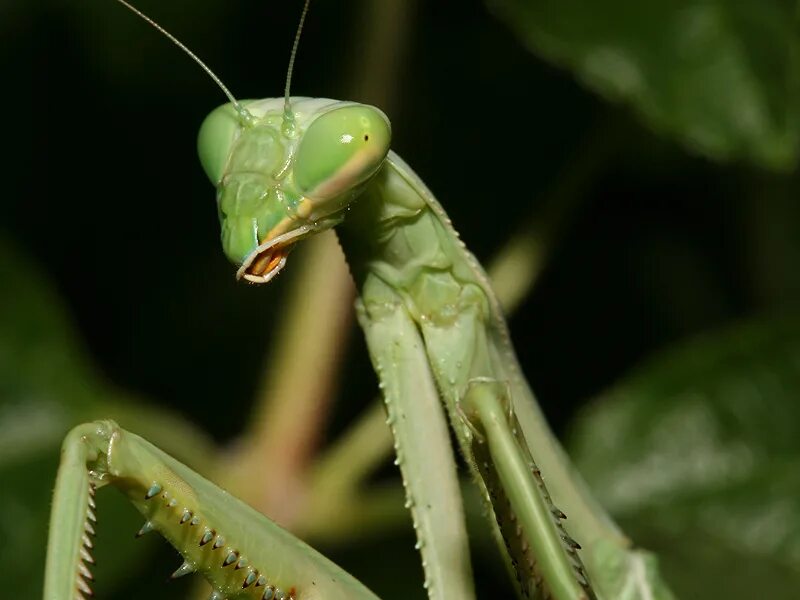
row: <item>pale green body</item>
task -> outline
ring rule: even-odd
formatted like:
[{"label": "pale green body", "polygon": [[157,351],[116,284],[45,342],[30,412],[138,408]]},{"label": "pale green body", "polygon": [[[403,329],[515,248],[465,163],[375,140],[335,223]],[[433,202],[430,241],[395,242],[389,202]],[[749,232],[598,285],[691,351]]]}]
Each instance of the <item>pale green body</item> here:
[{"label": "pale green body", "polygon": [[[491,513],[492,526],[525,596],[563,600],[658,600],[671,598],[646,554],[628,549],[629,542],[591,498],[548,427],[519,368],[501,311],[483,270],[458,237],[441,206],[415,173],[389,149],[390,127],[384,113],[366,106],[321,99],[292,99],[291,112],[284,112],[282,98],[245,103],[238,113],[228,105],[215,110],[202,126],[199,145],[203,164],[217,189],[225,252],[240,265],[239,276],[254,282],[268,282],[283,266],[294,242],[340,223],[339,235],[359,291],[357,312],[383,392],[424,567],[429,598],[468,600],[475,597],[456,461],[447,431],[451,427]],[[66,441],[52,520],[45,600],[81,599],[83,529],[89,484],[112,483],[126,492],[151,526],[163,534],[188,560],[183,571],[202,571],[216,590],[212,599],[262,598],[253,586],[241,587],[249,571],[257,568],[265,583],[296,599],[375,598],[366,588],[289,534],[138,437],[103,423],[76,429]],[[207,530],[223,540],[199,546]],[[159,494],[144,498],[153,485]],[[242,556],[249,562],[235,569]]]},{"label": "pale green body", "polygon": [[[519,522],[521,528],[510,528],[518,537],[505,536],[524,593],[540,579],[536,594],[561,600],[597,597],[608,600],[671,599],[672,595],[659,578],[651,555],[630,548],[630,543],[590,495],[545,420],[519,366],[501,310],[484,271],[460,239],[445,212],[424,183],[399,156],[390,152],[382,169],[339,227],[340,237],[359,290],[357,312],[383,389],[397,442],[398,455],[412,506],[425,514],[431,482],[442,475],[430,473],[432,457],[440,450],[428,434],[416,430],[418,423],[442,419],[432,407],[417,409],[420,396],[408,392],[409,382],[432,379],[463,453],[498,520]],[[427,548],[450,538],[434,514],[426,520],[414,513],[425,564]],[[491,480],[484,477],[476,464],[476,430],[488,431]],[[428,569],[431,598],[468,597],[449,594],[449,581],[437,582],[435,573]],[[509,407],[507,420],[499,424],[493,404]],[[467,402],[477,386],[489,402]],[[505,498],[491,498],[500,482]],[[415,421],[392,416],[417,412]],[[572,537],[583,549],[576,554]],[[561,510],[569,519],[561,523]],[[418,366],[425,353],[424,369]]]},{"label": "pale green body", "polygon": [[[446,214],[425,185],[398,156],[390,152],[385,165],[340,228],[342,243],[359,287],[358,313],[378,375],[385,382],[384,393],[393,388],[385,373],[396,366],[398,351],[426,353],[425,366],[412,368],[405,375],[408,380],[419,379],[426,371],[435,382],[441,402],[437,407],[444,406],[466,459],[476,468],[473,453],[473,432],[458,409],[472,381],[490,379],[510,389],[514,411],[527,417],[524,435],[540,440],[537,459],[545,473],[564,474],[567,464],[538,410],[518,366],[498,304],[481,267],[459,239]],[[416,465],[428,465],[436,450],[429,437],[416,434],[413,423],[436,418],[432,409],[415,421],[392,419],[396,437],[408,436],[401,448],[401,462],[413,506],[428,505],[415,494],[431,494],[428,481],[415,486]],[[610,523],[597,522],[591,515],[582,491],[571,478],[554,478],[546,480],[558,502],[566,510],[587,515],[582,540],[594,529],[597,535],[619,536]],[[538,520],[545,530],[524,532],[530,541],[546,532],[566,550],[566,545],[558,537],[559,519],[547,508],[546,521]],[[387,398],[390,415],[396,402],[402,411],[414,411],[418,397],[405,392]],[[557,598],[581,598],[584,590],[568,575],[577,585],[566,584]],[[443,533],[418,528],[424,554],[430,538],[437,539]],[[547,559],[566,564],[564,550],[558,549]],[[495,508],[498,518],[508,517],[502,504]],[[406,466],[412,460],[408,452],[419,454],[415,465]],[[578,561],[571,569],[582,570]],[[482,481],[479,471],[475,471],[476,480]],[[527,473],[527,482],[532,481],[532,472]],[[432,471],[433,478],[442,476]]]}]

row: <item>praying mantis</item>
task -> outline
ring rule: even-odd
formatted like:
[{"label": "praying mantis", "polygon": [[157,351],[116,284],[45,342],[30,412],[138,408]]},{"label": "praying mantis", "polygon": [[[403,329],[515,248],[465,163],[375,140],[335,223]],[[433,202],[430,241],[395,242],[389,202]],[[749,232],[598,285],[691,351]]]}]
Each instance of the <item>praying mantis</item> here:
[{"label": "praying mantis", "polygon": [[[290,251],[305,239],[336,226],[359,293],[356,310],[382,390],[424,569],[429,598],[475,598],[452,434],[485,503],[488,520],[522,597],[574,600],[597,598],[671,598],[650,555],[635,548],[591,497],[552,434],[518,366],[500,307],[482,268],[459,239],[444,210],[413,170],[390,149],[392,125],[380,109],[352,102],[291,97],[289,76],[283,98],[239,102],[206,66],[173,37],[123,0],[118,0],[187,51],[221,88],[230,101],[210,114],[201,127],[198,146],[203,169],[216,187],[224,253],[238,266],[237,278],[265,285],[290,263]],[[185,559],[175,576],[199,572],[213,585],[212,600],[243,598],[278,599],[376,598],[364,585],[284,530],[141,438],[108,420],[77,426],[65,439],[54,499],[45,581],[45,600],[80,599],[90,594],[95,493],[107,485],[118,487],[147,519],[140,532],[159,531]],[[306,1],[290,63],[289,74],[308,5]]]}]

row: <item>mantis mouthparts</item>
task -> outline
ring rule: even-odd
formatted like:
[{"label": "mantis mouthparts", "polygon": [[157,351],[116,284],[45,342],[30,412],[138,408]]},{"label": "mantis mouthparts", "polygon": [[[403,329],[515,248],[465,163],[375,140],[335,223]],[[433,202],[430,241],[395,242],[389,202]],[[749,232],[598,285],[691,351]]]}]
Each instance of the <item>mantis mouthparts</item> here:
[{"label": "mantis mouthparts", "polygon": [[273,279],[285,266],[288,255],[297,239],[307,234],[313,229],[309,225],[304,225],[293,230],[263,242],[248,255],[239,268],[236,275],[237,279],[244,279],[255,284],[261,284],[266,283]]}]

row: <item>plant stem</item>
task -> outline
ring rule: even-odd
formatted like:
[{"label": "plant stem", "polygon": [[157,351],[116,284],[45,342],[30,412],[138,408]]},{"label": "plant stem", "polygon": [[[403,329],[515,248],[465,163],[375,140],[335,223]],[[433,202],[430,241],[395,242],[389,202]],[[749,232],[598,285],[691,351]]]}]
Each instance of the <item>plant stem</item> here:
[{"label": "plant stem", "polygon": [[306,242],[302,269],[293,285],[286,305],[291,307],[280,324],[280,333],[267,362],[255,413],[236,451],[226,462],[231,470],[229,479],[241,497],[282,525],[290,527],[302,510],[308,466],[319,443],[320,433],[325,425],[346,340],[351,330],[354,289],[341,251],[333,234],[326,233]]}]

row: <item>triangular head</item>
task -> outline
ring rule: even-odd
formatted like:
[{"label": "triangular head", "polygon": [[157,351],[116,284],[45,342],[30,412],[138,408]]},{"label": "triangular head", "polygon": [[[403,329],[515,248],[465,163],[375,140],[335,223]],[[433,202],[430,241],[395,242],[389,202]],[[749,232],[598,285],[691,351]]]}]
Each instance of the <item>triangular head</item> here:
[{"label": "triangular head", "polygon": [[224,251],[230,260],[240,266],[237,276],[255,283],[266,283],[280,271],[293,244],[307,236],[334,226],[342,220],[347,209],[381,168],[390,146],[391,126],[385,114],[376,108],[362,104],[325,99],[291,98],[291,113],[287,119],[284,97],[223,105],[212,112],[201,126],[198,142],[200,159],[206,173],[216,188]]}]

